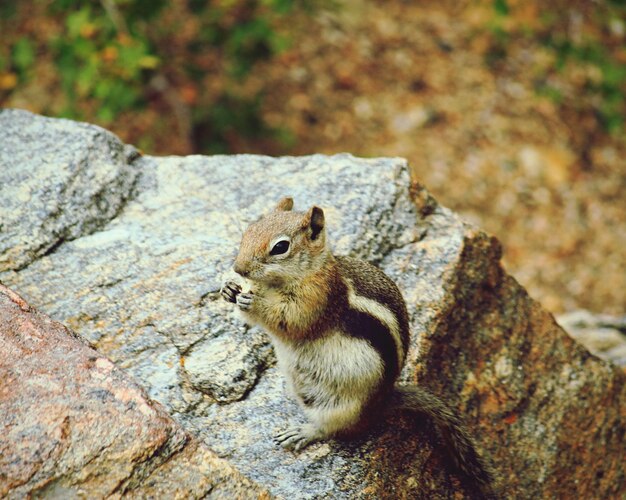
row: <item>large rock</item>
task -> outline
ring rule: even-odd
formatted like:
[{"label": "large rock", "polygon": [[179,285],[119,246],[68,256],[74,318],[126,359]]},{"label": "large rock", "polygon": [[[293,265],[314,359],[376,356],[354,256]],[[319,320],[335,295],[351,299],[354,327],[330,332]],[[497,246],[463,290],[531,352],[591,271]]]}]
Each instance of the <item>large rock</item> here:
[{"label": "large rock", "polygon": [[32,308],[14,292],[0,284],[0,410],[2,429],[0,436],[0,497],[100,498],[115,495],[154,497],[200,498],[210,494],[227,498],[263,495],[263,490],[244,478],[174,422],[159,404],[148,399],[144,391],[109,360],[94,350],[60,324]]},{"label": "large rock", "polygon": [[137,172],[129,162],[138,155],[132,147],[126,148],[116,136],[101,128],[75,122],[38,117],[35,121],[30,114],[17,110],[5,110],[0,112],[0,240],[0,271],[23,268],[64,241],[88,234],[100,228],[116,215],[130,195]]},{"label": "large rock", "polygon": [[[352,443],[331,442],[314,445],[299,454],[287,453],[273,443],[272,434],[303,418],[295,403],[287,399],[266,338],[259,330],[246,328],[218,295],[221,276],[232,263],[243,227],[285,195],[293,195],[301,209],[317,202],[326,209],[331,240],[337,253],[350,253],[377,263],[398,282],[409,305],[414,340],[403,380],[427,386],[462,412],[483,453],[495,462],[508,495],[524,498],[572,496],[601,498],[626,494],[623,464],[626,392],[624,373],[596,358],[570,339],[548,314],[500,267],[500,244],[436,203],[423,187],[414,184],[409,195],[406,163],[400,159],[357,159],[347,155],[319,156],[275,159],[257,156],[140,158],[132,164],[140,172],[133,195],[111,221],[96,232],[63,243],[22,270],[3,272],[0,279],[75,331],[138,380],[181,423],[246,475],[280,496],[398,496],[434,498],[463,495],[463,485],[445,467],[445,457],[429,426],[417,428],[405,419],[391,419],[367,437]],[[24,114],[20,119],[43,123],[40,117]]]}]

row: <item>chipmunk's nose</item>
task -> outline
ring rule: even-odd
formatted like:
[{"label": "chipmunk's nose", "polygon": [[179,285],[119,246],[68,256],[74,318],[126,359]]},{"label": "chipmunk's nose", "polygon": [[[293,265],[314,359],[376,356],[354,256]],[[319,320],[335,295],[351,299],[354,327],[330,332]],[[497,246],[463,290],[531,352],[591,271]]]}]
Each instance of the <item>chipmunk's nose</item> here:
[{"label": "chipmunk's nose", "polygon": [[240,262],[236,261],[235,262],[233,266],[233,271],[243,277],[247,277],[250,271],[249,266]]}]

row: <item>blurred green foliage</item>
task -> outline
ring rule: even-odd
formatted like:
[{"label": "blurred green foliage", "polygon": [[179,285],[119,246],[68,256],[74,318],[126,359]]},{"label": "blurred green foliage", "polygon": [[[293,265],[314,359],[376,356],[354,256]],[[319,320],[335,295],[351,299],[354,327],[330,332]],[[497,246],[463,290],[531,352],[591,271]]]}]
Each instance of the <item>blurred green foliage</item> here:
[{"label": "blurred green foliage", "polygon": [[[561,106],[568,106],[581,114],[590,110],[608,131],[615,134],[624,132],[624,124],[626,117],[626,44],[624,35],[626,31],[626,0],[607,0],[600,2],[554,0],[540,4],[541,8],[519,15],[519,11],[524,8],[524,2],[509,0],[493,0],[494,19],[491,28],[494,35],[494,42],[487,56],[487,64],[494,65],[505,60],[513,38],[527,38],[538,39],[548,53],[552,56],[547,64],[539,64],[535,66],[537,92]],[[583,88],[585,98],[580,99],[580,93],[573,93],[571,98],[564,90],[566,86],[556,78],[559,74],[566,75],[565,79]]]},{"label": "blurred green foliage", "polygon": [[95,98],[98,103],[97,118],[103,122],[111,122],[122,110],[139,108],[143,105],[142,90],[150,70],[158,67],[159,59],[155,54],[156,50],[147,37],[120,30],[100,9],[94,9],[84,1],[57,0],[51,5],[58,10],[72,8],[71,12],[65,19],[66,33],[50,41],[68,104],[63,113],[71,118],[84,118],[80,113],[80,103],[83,98]]},{"label": "blurred green foliage", "polygon": [[[196,152],[226,152],[231,135],[252,136],[269,132],[258,115],[263,93],[262,87],[246,88],[246,80],[255,64],[279,54],[289,46],[289,33],[278,32],[276,25],[298,8],[313,11],[326,1],[320,0],[27,0],[6,5],[0,2],[0,31],[5,39],[0,51],[0,102],[16,90],[42,77],[50,89],[61,88],[60,94],[36,111],[109,125],[125,112],[143,110],[156,99],[161,99],[177,117],[180,129],[187,134]],[[45,20],[40,29],[28,21],[30,16],[38,22]]]}]

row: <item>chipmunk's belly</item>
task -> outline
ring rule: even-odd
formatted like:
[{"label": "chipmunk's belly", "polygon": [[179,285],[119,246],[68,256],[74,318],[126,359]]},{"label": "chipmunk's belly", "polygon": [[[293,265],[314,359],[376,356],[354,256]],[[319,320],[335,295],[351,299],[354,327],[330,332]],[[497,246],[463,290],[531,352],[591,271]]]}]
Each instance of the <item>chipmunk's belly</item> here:
[{"label": "chipmunk's belly", "polygon": [[377,390],[383,378],[384,366],[379,354],[366,340],[352,337],[337,332],[323,338],[311,341],[302,346],[292,347],[280,341],[275,342],[276,352],[280,367],[287,377],[289,385],[299,400],[308,416],[314,420],[324,419],[326,413],[341,413],[346,420],[357,419],[361,410],[373,392]]}]

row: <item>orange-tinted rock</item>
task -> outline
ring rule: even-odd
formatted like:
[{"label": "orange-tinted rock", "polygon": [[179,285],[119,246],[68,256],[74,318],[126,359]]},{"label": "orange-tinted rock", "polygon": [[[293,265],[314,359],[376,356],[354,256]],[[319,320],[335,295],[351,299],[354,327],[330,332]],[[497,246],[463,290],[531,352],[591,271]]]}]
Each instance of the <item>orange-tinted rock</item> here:
[{"label": "orange-tinted rock", "polygon": [[555,321],[552,315],[531,299],[523,288],[500,267],[500,243],[467,226],[460,255],[444,273],[452,278],[443,282],[444,293],[435,318],[431,321],[418,342],[419,354],[412,377],[458,407],[478,441],[492,459],[501,477],[503,493],[513,498],[619,498],[626,495],[625,457],[626,449],[626,378],[619,368],[595,357],[569,337]]}]

